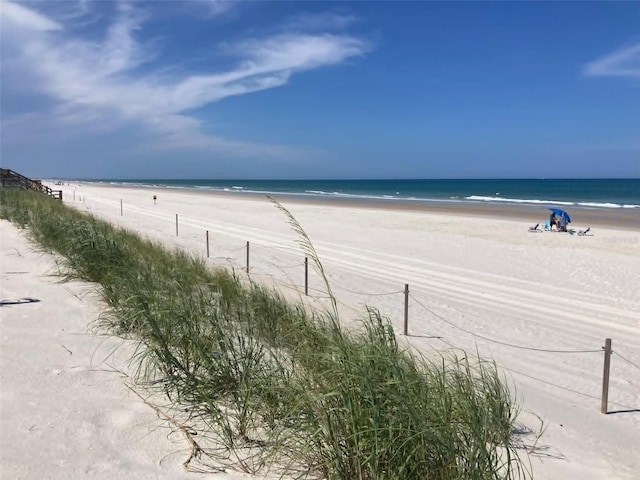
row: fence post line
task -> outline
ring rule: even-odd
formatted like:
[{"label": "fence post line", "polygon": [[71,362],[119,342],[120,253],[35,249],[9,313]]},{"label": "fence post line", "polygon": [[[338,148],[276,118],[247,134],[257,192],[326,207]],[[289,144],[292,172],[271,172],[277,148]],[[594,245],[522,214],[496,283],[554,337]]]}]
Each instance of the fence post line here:
[{"label": "fence post line", "polygon": [[610,363],[611,352],[612,354],[611,346],[612,342],[610,338],[605,338],[604,355],[603,381],[602,388],[601,411],[602,414],[608,414],[608,395],[609,385]]},{"label": "fence post line", "polygon": [[176,236],[178,236],[178,214],[175,214],[176,228]]},{"label": "fence post line", "polygon": [[123,201],[124,200],[120,199],[120,206],[121,216],[123,216]]},{"label": "fence post line", "polygon": [[206,230],[206,255],[208,259],[210,255],[209,238],[209,232],[210,231]]},{"label": "fence post line", "polygon": [[404,335],[407,336],[408,334],[408,319],[409,297],[409,284],[405,284],[404,295]]},{"label": "fence post line", "polygon": [[74,203],[76,199],[75,196],[76,198],[76,192],[74,187],[73,196]]},{"label": "fence post line", "polygon": [[246,243],[246,273],[249,274],[250,262],[250,244],[248,240]]},{"label": "fence post line", "polygon": [[304,276],[305,296],[308,296],[308,257],[305,257],[304,264]]}]

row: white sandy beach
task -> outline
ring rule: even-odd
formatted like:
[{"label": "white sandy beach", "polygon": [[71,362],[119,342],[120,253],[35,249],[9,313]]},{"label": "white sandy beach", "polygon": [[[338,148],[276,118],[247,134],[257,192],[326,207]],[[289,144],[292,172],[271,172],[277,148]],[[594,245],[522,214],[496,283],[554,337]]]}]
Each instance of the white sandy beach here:
[{"label": "white sandy beach", "polygon": [[[302,203],[282,195],[279,199],[303,226],[318,252],[341,307],[344,324],[353,325],[369,304],[391,319],[397,336],[414,348],[427,354],[454,348],[494,359],[506,376],[523,411],[521,422],[535,431],[543,420],[544,433],[538,441],[532,433],[521,438],[532,451],[530,458],[534,479],[633,479],[640,469],[640,237],[637,231],[596,227],[588,237],[552,232],[528,233],[529,221]],[[45,275],[52,261],[33,252],[4,221],[2,225],[2,298],[38,297],[38,303],[2,307],[1,461],[3,478],[83,478],[133,478],[188,478],[180,469],[188,445],[123,385],[127,377],[104,368],[104,359],[119,341],[84,334],[101,309],[95,300],[82,295],[83,285],[59,285]],[[166,244],[205,257],[205,231],[210,235],[210,264],[227,266],[243,273],[246,265],[246,243],[250,241],[250,274],[253,279],[274,285],[286,294],[322,306],[325,289],[316,272],[309,272],[309,297],[304,297],[304,259],[288,221],[266,198],[201,194],[177,189],[126,188],[74,183],[64,187],[64,202]],[[600,414],[604,338],[613,339],[608,415]],[[409,337],[403,336],[404,284],[409,287]],[[127,345],[118,349],[118,368],[126,369]],[[585,228],[575,214],[573,228]]]}]

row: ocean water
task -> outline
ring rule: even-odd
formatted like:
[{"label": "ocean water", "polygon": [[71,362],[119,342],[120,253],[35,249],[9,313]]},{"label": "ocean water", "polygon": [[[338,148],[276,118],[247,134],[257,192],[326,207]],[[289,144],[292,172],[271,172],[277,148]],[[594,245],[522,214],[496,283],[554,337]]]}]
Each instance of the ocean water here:
[{"label": "ocean water", "polygon": [[218,180],[188,179],[102,179],[93,181],[121,185],[199,189],[244,193],[256,193],[338,198],[399,200],[421,202],[458,202],[486,204],[524,204],[579,208],[608,209],[640,209],[640,178],[634,179],[560,179],[432,180],[406,179],[372,180]]}]

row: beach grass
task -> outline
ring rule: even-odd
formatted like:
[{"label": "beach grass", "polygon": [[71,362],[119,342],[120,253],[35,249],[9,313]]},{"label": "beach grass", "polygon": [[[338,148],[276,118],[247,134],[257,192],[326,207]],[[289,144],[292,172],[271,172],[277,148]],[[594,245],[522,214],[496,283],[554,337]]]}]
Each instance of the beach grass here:
[{"label": "beach grass", "polygon": [[[400,348],[389,322],[372,307],[363,312],[362,329],[355,333],[341,327],[337,310],[315,311],[285,299],[276,292],[225,269],[210,269],[203,260],[179,250],[172,250],[34,192],[0,189],[0,216],[26,230],[43,251],[56,254],[62,278],[94,282],[107,307],[99,322],[100,329],[140,342],[134,359],[139,384],[162,391],[176,409],[184,413],[198,433],[221,447],[198,452],[216,459],[217,463],[249,472],[271,471],[302,478],[357,479],[483,479],[527,477],[528,473],[513,440],[517,407],[493,363],[464,355],[443,355],[434,361]],[[321,265],[302,227],[289,217],[301,237],[302,246]]]}]

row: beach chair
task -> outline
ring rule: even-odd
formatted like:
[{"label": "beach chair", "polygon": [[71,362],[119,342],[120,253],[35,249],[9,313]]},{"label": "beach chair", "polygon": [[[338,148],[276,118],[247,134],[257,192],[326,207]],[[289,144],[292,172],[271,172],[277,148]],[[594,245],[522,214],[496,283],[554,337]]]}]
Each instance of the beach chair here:
[{"label": "beach chair", "polygon": [[577,232],[577,235],[580,236],[584,236],[590,231],[590,227],[589,227],[585,230],[581,230]]},{"label": "beach chair", "polygon": [[538,228],[540,224],[538,222],[535,226],[529,227],[528,231],[534,233],[539,232],[542,230],[538,230]]}]

